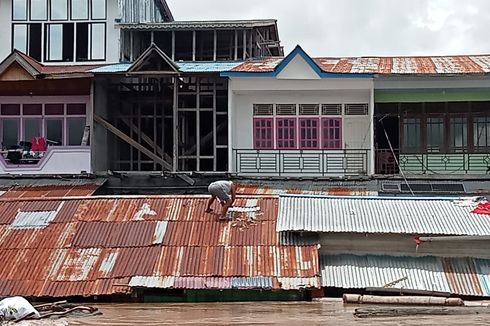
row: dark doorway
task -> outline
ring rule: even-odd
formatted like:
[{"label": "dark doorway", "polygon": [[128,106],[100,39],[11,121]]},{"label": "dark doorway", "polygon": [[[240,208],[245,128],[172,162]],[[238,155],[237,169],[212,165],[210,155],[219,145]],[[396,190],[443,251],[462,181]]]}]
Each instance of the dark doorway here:
[{"label": "dark doorway", "polygon": [[399,158],[399,142],[400,136],[399,117],[394,115],[385,115],[381,116],[375,117],[376,124],[375,125],[375,138],[376,160],[376,174],[399,174],[399,168],[397,162]]}]

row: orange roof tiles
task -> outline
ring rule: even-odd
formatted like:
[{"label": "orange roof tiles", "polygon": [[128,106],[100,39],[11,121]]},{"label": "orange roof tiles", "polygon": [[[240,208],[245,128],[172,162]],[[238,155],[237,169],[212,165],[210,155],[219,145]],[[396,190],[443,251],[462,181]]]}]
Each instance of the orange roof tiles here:
[{"label": "orange roof tiles", "polygon": [[[259,287],[263,284],[278,288],[297,288],[299,284],[318,285],[318,245],[282,245],[275,230],[278,207],[278,198],[251,196],[237,199],[236,205],[241,207],[258,206],[260,211],[236,212],[232,222],[217,221],[216,215],[204,213],[207,196],[164,196],[136,197],[131,198],[117,197],[55,198],[38,200],[0,199],[0,261],[5,262],[0,268],[0,295],[49,296],[60,297],[76,295],[105,295],[131,292],[131,279],[151,287],[154,281],[169,277],[176,282],[167,282],[169,288],[189,283],[194,287],[215,285],[222,286],[245,285]],[[43,209],[56,212],[56,216],[45,226],[41,223],[35,224],[35,211],[31,223],[40,226],[14,230],[11,225],[17,213]],[[183,283],[179,280],[183,277],[187,280]]]}]

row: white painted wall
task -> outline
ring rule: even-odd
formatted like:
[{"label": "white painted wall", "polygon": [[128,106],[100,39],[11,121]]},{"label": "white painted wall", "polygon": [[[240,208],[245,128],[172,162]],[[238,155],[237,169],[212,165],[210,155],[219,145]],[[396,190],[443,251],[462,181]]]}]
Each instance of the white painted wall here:
[{"label": "white painted wall", "polygon": [[10,54],[11,50],[11,37],[12,33],[11,14],[11,4],[12,0],[0,0],[0,57],[0,61],[2,61]]},{"label": "white painted wall", "polygon": [[91,173],[91,148],[87,146],[85,147],[62,147],[58,148],[54,147],[50,147],[39,163],[35,165],[29,165],[25,164],[19,165],[15,165],[7,164],[3,158],[0,158],[0,175],[77,175],[83,173]]},{"label": "white painted wall", "polygon": [[488,249],[490,245],[489,241],[452,241],[424,243],[416,247],[414,236],[408,235],[397,235],[383,234],[379,235],[375,234],[332,233],[330,234],[320,234],[320,241],[321,245],[320,254],[354,254],[363,255],[367,254],[374,255],[413,256],[463,257],[474,257],[490,259],[490,253]]},{"label": "white painted wall", "polygon": [[[372,79],[305,79],[309,72],[304,72],[305,69],[309,69],[313,72],[309,66],[305,67],[300,61],[295,63],[293,58],[292,69],[287,71],[288,65],[282,72],[282,79],[271,77],[263,78],[231,78],[229,83],[230,91],[230,133],[232,149],[253,149],[253,104],[355,104],[364,103],[369,104],[369,114],[365,116],[349,116],[341,115],[343,123],[342,129],[343,149],[371,149],[373,135],[372,126],[373,100],[372,102],[373,84]],[[372,173],[371,158],[368,156],[368,173]],[[236,162],[231,162],[232,172],[236,172]],[[230,158],[235,160],[235,156],[230,150]],[[314,151],[305,150],[304,153],[314,153]],[[287,176],[295,176],[294,173]],[[296,176],[300,176],[297,172]]]},{"label": "white painted wall", "polygon": [[318,75],[300,55],[296,55],[282,71],[278,74],[277,79],[302,79],[306,80],[311,79],[321,79]]},{"label": "white painted wall", "polygon": [[[253,104],[321,104],[370,103],[369,91],[365,90],[354,90],[350,91],[283,91],[257,92],[254,94],[242,94],[233,96],[232,113],[233,117],[232,121],[233,125],[231,129],[232,133],[232,146],[236,149],[253,149]],[[343,134],[344,148],[349,149],[370,149],[370,116],[338,116],[343,118],[343,126],[342,130]]]}]

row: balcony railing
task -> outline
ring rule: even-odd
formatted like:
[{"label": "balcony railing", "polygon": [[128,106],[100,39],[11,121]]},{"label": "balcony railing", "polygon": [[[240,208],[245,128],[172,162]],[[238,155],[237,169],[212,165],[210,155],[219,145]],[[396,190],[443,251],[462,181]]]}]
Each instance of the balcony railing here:
[{"label": "balcony railing", "polygon": [[234,172],[238,174],[251,175],[290,176],[333,176],[356,175],[366,175],[369,170],[368,166],[369,158],[369,150],[356,150],[352,149],[344,150],[267,150],[233,149],[234,159]]},{"label": "balcony railing", "polygon": [[[401,153],[395,151],[400,167],[405,174],[421,174],[434,175],[438,174],[451,175],[480,174],[490,174],[490,153]],[[376,150],[376,174],[398,174],[399,170],[391,150]]]}]

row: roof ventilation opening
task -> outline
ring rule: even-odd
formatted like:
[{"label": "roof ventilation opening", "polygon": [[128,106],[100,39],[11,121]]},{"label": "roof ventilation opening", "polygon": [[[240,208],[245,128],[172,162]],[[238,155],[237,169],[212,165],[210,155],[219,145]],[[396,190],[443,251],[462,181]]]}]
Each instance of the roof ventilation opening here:
[{"label": "roof ventilation opening", "polygon": [[296,115],[296,104],[277,104],[276,107],[276,114],[279,115]]},{"label": "roof ventilation opening", "polygon": [[359,116],[364,115],[368,115],[368,104],[345,104],[345,114],[348,115],[357,115]]},{"label": "roof ventilation opening", "polygon": [[271,104],[254,104],[253,108],[254,110],[254,115],[257,116],[272,116],[273,114],[273,105]]},{"label": "roof ventilation opening", "polygon": [[317,104],[301,104],[300,103],[299,108],[300,115],[319,115],[319,105]]},{"label": "roof ventilation opening", "polygon": [[342,105],[340,104],[323,104],[322,107],[322,114],[325,115],[341,115],[342,113]]}]

